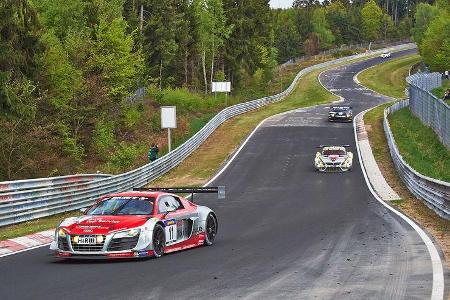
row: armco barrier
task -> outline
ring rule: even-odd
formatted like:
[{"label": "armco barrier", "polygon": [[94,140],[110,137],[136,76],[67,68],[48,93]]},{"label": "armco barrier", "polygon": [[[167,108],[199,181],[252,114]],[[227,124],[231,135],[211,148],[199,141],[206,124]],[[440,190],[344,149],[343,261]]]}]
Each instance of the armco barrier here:
[{"label": "armco barrier", "polygon": [[442,85],[441,73],[434,72],[436,73],[420,73],[409,76],[406,79],[409,85],[409,90],[410,108],[413,114],[417,116],[424,124],[431,127],[445,146],[450,149],[450,106],[440,99],[433,95],[430,91],[431,90]]},{"label": "armco barrier", "polygon": [[408,189],[418,198],[424,201],[425,204],[432,209],[443,218],[450,219],[450,183],[438,180],[422,175],[409,166],[403,159],[397,147],[389,124],[388,117],[389,114],[405,107],[409,106],[409,100],[404,100],[399,102],[398,102],[384,110],[384,118],[383,122],[385,134],[387,139],[391,155],[398,174],[405,184]]},{"label": "armco barrier", "polygon": [[71,185],[79,183],[87,182],[99,179],[104,178],[110,177],[112,175],[104,174],[75,174],[77,175],[62,176],[54,177],[12,181],[0,182],[0,199],[2,199],[2,193],[6,193],[18,191],[23,191],[33,189],[45,188],[54,187],[62,187]]},{"label": "armco barrier", "polygon": [[[31,189],[4,193],[0,193],[0,226],[8,225],[85,207],[92,204],[99,196],[109,193],[117,192],[143,186],[167,172],[179,164],[205,141],[215,129],[228,119],[243,113],[248,112],[281,100],[292,91],[300,78],[311,71],[345,62],[350,60],[364,57],[375,54],[380,54],[384,49],[342,58],[312,66],[301,70],[287,89],[279,94],[227,107],[211,119],[205,126],[189,139],[170,153],[151,163],[126,173],[99,179],[88,182],[78,183],[61,187],[50,187]],[[405,44],[389,48],[393,51],[398,51],[415,48],[415,44]]]}]

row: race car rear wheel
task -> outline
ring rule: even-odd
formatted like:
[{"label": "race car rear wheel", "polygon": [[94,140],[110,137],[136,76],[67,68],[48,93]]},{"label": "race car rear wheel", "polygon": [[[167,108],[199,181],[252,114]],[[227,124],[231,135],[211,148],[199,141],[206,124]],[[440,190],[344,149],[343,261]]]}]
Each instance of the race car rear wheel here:
[{"label": "race car rear wheel", "polygon": [[160,224],[156,224],[153,231],[153,239],[152,244],[153,242],[153,247],[154,257],[157,258],[161,257],[164,253],[165,243],[165,233],[163,228]]},{"label": "race car rear wheel", "polygon": [[205,233],[205,245],[212,245],[214,242],[217,231],[218,226],[216,217],[211,213],[209,213],[206,220]]}]

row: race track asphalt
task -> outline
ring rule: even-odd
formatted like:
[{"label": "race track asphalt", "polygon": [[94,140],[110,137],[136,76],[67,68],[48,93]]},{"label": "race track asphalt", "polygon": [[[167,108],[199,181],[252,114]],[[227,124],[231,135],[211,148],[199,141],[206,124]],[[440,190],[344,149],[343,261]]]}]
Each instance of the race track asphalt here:
[{"label": "race track asphalt", "polygon": [[[212,298],[233,299],[241,298],[254,299],[294,298],[299,299],[429,299],[432,286],[432,268],[429,253],[417,233],[404,221],[379,204],[369,191],[364,180],[356,154],[353,171],[346,173],[321,174],[314,171],[313,160],[318,144],[349,144],[355,146],[352,124],[328,123],[326,105],[307,110],[299,110],[267,120],[255,133],[235,159],[212,185],[227,185],[227,199],[218,201],[212,198],[199,201],[215,209],[219,218],[219,232],[215,244],[210,247],[202,247],[142,261],[60,261],[51,257],[47,247],[5,257],[0,259],[0,299],[208,299]],[[323,73],[320,79],[325,86],[344,96],[356,113],[386,100],[360,88],[351,79],[356,72],[382,61],[377,58]],[[403,55],[412,51],[405,51],[392,56]]]}]

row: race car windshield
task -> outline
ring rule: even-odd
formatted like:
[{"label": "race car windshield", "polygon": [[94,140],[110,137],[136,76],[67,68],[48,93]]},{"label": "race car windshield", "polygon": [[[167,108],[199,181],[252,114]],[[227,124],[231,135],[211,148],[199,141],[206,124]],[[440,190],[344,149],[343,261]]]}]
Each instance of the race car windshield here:
[{"label": "race car windshield", "polygon": [[334,107],[333,106],[332,111],[345,111],[349,109],[348,107]]},{"label": "race car windshield", "polygon": [[347,153],[343,150],[338,149],[336,150],[326,149],[328,150],[323,150],[323,153],[321,153],[325,156],[336,155],[342,156],[346,154]]},{"label": "race car windshield", "polygon": [[136,197],[113,197],[108,199],[107,199],[100,202],[96,205],[91,208],[87,213],[89,215],[148,215],[152,214],[153,210],[154,198]]}]

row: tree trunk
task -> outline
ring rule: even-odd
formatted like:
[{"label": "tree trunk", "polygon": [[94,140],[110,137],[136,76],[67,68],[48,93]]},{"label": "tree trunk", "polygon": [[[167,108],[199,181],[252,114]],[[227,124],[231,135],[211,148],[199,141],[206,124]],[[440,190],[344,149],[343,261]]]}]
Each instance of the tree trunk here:
[{"label": "tree trunk", "polygon": [[159,85],[159,90],[162,90],[162,72],[163,60],[161,57],[160,64],[159,79],[160,79],[159,82],[160,80]]},{"label": "tree trunk", "polygon": [[213,81],[214,67],[214,62],[215,56],[214,58],[215,52],[215,44],[214,37],[215,37],[213,33],[212,47],[212,51],[211,66],[210,82],[211,86]]},{"label": "tree trunk", "polygon": [[185,84],[187,88],[188,82],[188,51],[186,48],[185,53],[184,65],[185,77]]},{"label": "tree trunk", "polygon": [[394,24],[397,25],[398,21],[398,0],[395,2],[395,13]]},{"label": "tree trunk", "polygon": [[206,51],[203,46],[203,43],[202,45],[203,50],[202,55],[202,65],[204,81],[205,89],[205,94],[209,93],[208,92],[207,76],[206,71]]}]

